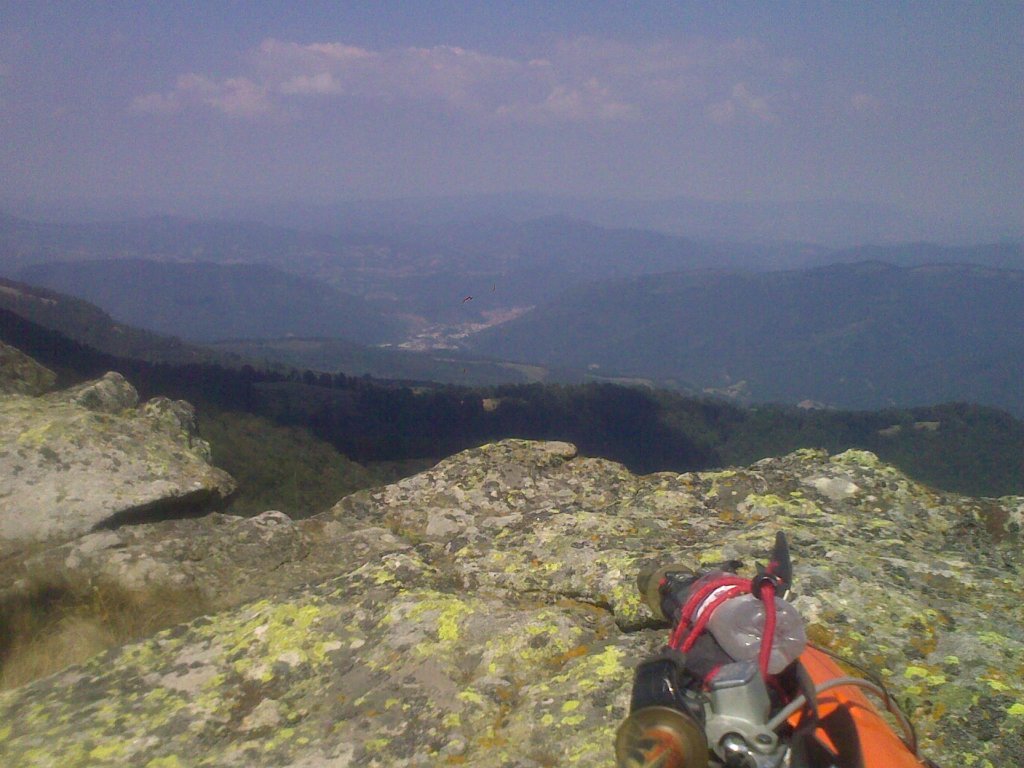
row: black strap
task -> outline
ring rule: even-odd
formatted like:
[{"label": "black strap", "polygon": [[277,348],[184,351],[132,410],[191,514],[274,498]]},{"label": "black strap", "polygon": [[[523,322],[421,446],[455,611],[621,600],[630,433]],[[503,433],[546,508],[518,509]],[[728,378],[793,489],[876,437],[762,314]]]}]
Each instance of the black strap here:
[{"label": "black strap", "polygon": [[[840,706],[827,716],[814,722],[809,717],[796,728],[791,740],[791,768],[864,768],[863,752],[854,720],[846,706]],[[832,749],[817,738],[814,731],[819,727],[824,731],[836,749]]]}]

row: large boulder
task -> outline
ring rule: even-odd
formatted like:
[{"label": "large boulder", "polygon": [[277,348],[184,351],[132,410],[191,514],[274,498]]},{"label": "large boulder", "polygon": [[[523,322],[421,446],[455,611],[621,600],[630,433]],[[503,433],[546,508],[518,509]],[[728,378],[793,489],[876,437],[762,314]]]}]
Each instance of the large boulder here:
[{"label": "large boulder", "polygon": [[40,395],[51,390],[56,382],[56,374],[16,348],[0,341],[0,395],[11,394]]},{"label": "large boulder", "polygon": [[230,476],[209,464],[209,446],[196,435],[192,406],[159,397],[140,406],[137,391],[118,373],[109,373],[100,379],[66,390],[37,397],[22,395],[0,396],[0,554],[35,542],[68,540],[104,526],[199,513],[223,501],[235,488]]},{"label": "large boulder", "polygon": [[[788,531],[795,560],[798,600],[814,640],[880,672],[916,722],[926,751],[945,765],[1024,765],[1024,597],[1021,537],[1024,499],[976,500],[932,492],[865,452],[801,452],[727,472],[634,476],[615,463],[578,457],[570,444],[508,441],[464,452],[413,478],[348,497],[329,512],[296,525],[305,545],[266,558],[275,595],[210,615],[0,695],[0,751],[7,764],[78,766],[476,766],[613,765],[612,734],[627,710],[633,665],[667,638],[636,595],[635,573],[650,561],[681,560],[697,565],[740,559],[745,573],[770,549],[776,529]],[[220,525],[227,537],[238,533],[238,522]],[[261,525],[287,525],[274,515]],[[258,552],[259,534],[245,539]]]}]

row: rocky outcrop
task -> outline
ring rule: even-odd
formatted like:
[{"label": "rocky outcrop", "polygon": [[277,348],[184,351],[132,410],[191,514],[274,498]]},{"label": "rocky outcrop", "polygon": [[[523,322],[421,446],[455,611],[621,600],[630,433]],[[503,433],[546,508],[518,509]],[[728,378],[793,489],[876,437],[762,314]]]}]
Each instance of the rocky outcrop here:
[{"label": "rocky outcrop", "polygon": [[[162,522],[164,533],[139,534],[121,550],[159,563],[158,539],[179,558],[197,558],[191,572],[198,582],[230,581],[228,560],[258,562],[263,528],[289,530],[265,537],[268,595],[180,626],[0,696],[0,753],[13,765],[268,766],[611,766],[613,731],[626,713],[633,665],[667,637],[640,602],[634,583],[637,570],[651,561],[680,560],[700,565],[739,559],[747,573],[770,547],[776,530],[788,531],[795,560],[798,600],[813,639],[881,672],[916,722],[927,753],[947,765],[1010,766],[1024,763],[1024,676],[1023,499],[975,500],[934,493],[861,451],[832,456],[810,450],[726,472],[636,476],[609,461],[579,458],[570,444],[507,441],[463,453],[400,483],[347,497],[328,513],[294,525],[272,513],[240,537],[235,556],[227,542],[247,529],[234,517],[209,525],[206,544],[175,543],[171,530],[197,521]],[[86,568],[87,553],[65,550],[68,568]],[[225,589],[255,580],[250,568]]]},{"label": "rocky outcrop", "polygon": [[51,390],[56,382],[56,375],[50,370],[15,348],[0,341],[0,396],[8,394],[40,395]]},{"label": "rocky outcrop", "polygon": [[32,542],[69,540],[99,527],[206,511],[234,490],[232,478],[209,464],[209,447],[196,434],[192,406],[159,397],[139,406],[136,390],[117,373],[107,373],[102,379],[39,397],[11,394],[0,399],[0,554]]},{"label": "rocky outcrop", "polygon": [[382,528],[352,528],[335,520],[313,519],[297,521],[278,511],[268,511],[250,518],[214,513],[198,518],[165,521],[93,532],[63,544],[11,557],[0,563],[0,600],[29,592],[34,585],[50,583],[83,584],[98,583],[128,592],[182,593],[198,596],[202,608],[217,610],[234,607],[248,600],[280,594],[298,585],[322,580],[390,553],[411,550],[412,544]]}]

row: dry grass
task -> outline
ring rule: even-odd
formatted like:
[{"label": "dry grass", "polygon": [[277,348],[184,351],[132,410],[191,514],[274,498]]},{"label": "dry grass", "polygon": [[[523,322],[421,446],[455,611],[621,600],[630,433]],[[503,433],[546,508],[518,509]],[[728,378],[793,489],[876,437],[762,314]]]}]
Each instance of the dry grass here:
[{"label": "dry grass", "polygon": [[176,589],[168,586],[132,589],[107,581],[77,584],[65,579],[51,578],[39,581],[0,602],[0,690],[16,687],[82,661],[106,649],[147,637],[164,628],[193,618],[205,612],[205,604],[195,589]]}]

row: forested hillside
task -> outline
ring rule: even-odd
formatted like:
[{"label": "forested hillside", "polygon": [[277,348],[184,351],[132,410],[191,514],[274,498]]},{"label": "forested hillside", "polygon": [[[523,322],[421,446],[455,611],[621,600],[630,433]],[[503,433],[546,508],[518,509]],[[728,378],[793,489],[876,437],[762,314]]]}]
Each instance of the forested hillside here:
[{"label": "forested hillside", "polygon": [[46,263],[23,269],[20,276],[28,282],[85,299],[102,307],[119,321],[160,333],[197,341],[239,338],[277,338],[291,335],[334,337],[369,344],[403,339],[407,326],[396,318],[385,316],[360,297],[264,264],[219,264],[203,262],[177,262],[136,259],[109,259],[94,261]]},{"label": "forested hillside", "polygon": [[648,378],[659,384],[738,393],[755,402],[799,402],[808,400],[843,408],[905,407],[955,400],[979,402],[1024,414],[1024,271],[953,265],[902,268],[873,261],[798,271],[753,274],[728,271],[697,271],[601,282],[583,286],[526,315],[470,339],[476,352],[501,358]]},{"label": "forested hillside", "polygon": [[[219,413],[250,414],[290,428],[282,433],[266,428],[257,441],[243,437],[213,440],[213,451],[225,465],[245,463],[239,456],[257,449],[274,458],[273,473],[303,462],[302,476],[316,482],[307,457],[322,450],[313,444],[329,444],[340,453],[333,466],[346,464],[340,455],[373,469],[369,475],[351,465],[353,486],[395,475],[395,462],[436,460],[464,448],[506,437],[561,439],[576,443],[584,454],[619,460],[636,472],[683,471],[747,463],[803,447],[823,447],[835,452],[852,446],[872,450],[919,479],[945,489],[990,496],[1024,492],[1024,424],[1004,412],[967,404],[869,412],[813,411],[777,407],[743,408],[719,400],[687,398],[676,394],[604,384],[570,385],[508,385],[485,388],[422,386],[310,371],[283,373],[210,364],[171,365],[108,356],[2,310],[3,339],[56,370],[65,383],[117,369],[135,384],[144,398],[159,394],[190,400],[215,421]],[[272,504],[274,481],[254,476],[248,485],[263,503]],[[244,432],[253,424],[242,416],[232,416],[236,428]],[[326,479],[330,488],[342,488],[348,479]]]}]

